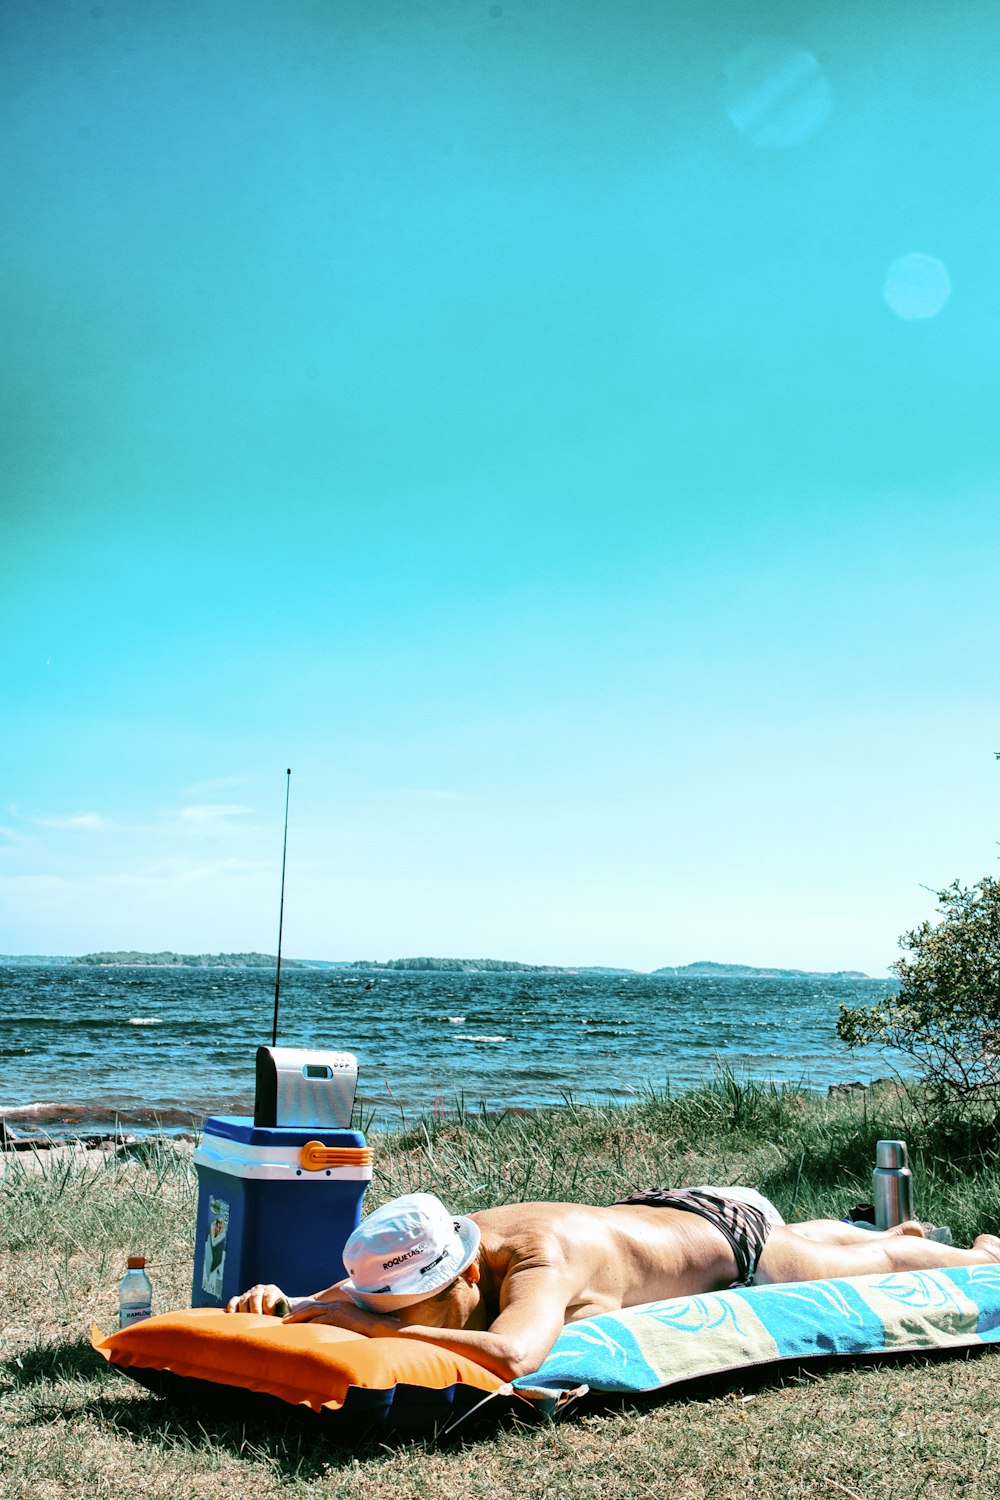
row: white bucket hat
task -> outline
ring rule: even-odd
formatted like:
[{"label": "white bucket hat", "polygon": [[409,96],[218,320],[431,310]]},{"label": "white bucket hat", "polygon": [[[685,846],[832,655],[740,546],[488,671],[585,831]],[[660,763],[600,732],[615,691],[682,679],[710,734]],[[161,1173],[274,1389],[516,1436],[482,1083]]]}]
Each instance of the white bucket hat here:
[{"label": "white bucket hat", "polygon": [[474,1260],[481,1238],[478,1226],[469,1218],[452,1216],[435,1194],[413,1192],[390,1201],[366,1217],[347,1240],[342,1257],[349,1276],[340,1286],[358,1305],[381,1313],[408,1307],[431,1296],[453,1282]]}]

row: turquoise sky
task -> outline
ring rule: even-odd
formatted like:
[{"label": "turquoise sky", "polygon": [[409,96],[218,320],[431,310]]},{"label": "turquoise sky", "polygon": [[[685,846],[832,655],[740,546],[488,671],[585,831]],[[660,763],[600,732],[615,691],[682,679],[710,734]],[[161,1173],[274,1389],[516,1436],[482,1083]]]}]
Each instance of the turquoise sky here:
[{"label": "turquoise sky", "polygon": [[0,13],[3,389],[0,627],[0,952],[80,952],[100,948],[275,949],[286,765],[293,768],[284,951],[327,959],[440,954],[652,967],[701,959],[885,972],[900,933],[933,908],[928,888],[994,871],[1000,827],[998,672],[1000,237],[999,12],[945,4],[395,0],[7,1]]}]

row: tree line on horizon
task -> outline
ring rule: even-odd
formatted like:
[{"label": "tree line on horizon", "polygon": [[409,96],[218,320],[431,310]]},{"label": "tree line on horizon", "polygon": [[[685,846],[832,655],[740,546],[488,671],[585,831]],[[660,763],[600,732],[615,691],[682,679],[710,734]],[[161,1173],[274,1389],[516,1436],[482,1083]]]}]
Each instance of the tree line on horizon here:
[{"label": "tree line on horizon", "polygon": [[[644,971],[619,966],[534,964],[512,960],[418,956],[385,960],[363,959],[351,961],[282,958],[283,967],[302,970],[334,968],[341,969],[410,972],[501,972],[555,974],[648,975],[652,977],[699,977],[822,978],[837,980],[862,980],[870,977],[861,971],[847,970],[824,972],[702,961]],[[170,950],[147,952],[139,950],[104,950],[76,956],[0,955],[0,961],[12,964],[42,964],[56,962],[72,966],[105,966],[275,968],[277,955],[253,951],[210,954],[186,954]]]}]

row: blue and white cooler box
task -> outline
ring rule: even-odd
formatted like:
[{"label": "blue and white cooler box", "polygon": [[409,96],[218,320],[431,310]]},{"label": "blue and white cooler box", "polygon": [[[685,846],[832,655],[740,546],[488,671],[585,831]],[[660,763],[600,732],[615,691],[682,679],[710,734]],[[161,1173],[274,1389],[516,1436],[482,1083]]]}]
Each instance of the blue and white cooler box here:
[{"label": "blue and white cooler box", "polygon": [[256,1283],[275,1283],[290,1295],[305,1295],[332,1284],[346,1274],[342,1260],[343,1245],[360,1220],[365,1191],[372,1175],[372,1151],[359,1131],[301,1126],[260,1126],[244,1116],[209,1117],[194,1156],[199,1186],[192,1306],[218,1307]]}]

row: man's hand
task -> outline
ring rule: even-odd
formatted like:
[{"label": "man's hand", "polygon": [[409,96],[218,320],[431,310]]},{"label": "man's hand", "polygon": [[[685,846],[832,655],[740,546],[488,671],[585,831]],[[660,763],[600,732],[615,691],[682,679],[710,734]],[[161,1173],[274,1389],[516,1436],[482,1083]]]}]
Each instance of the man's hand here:
[{"label": "man's hand", "polygon": [[291,1312],[283,1318],[285,1323],[292,1323],[309,1321],[328,1324],[371,1337],[383,1337],[398,1334],[403,1325],[398,1319],[386,1314],[377,1314],[361,1308],[336,1287],[321,1297],[297,1299]]},{"label": "man's hand", "polygon": [[271,1284],[258,1284],[245,1293],[230,1299],[226,1308],[227,1313],[249,1313],[279,1316],[285,1316],[291,1309],[291,1301],[278,1286]]},{"label": "man's hand", "polygon": [[275,1284],[259,1284],[228,1302],[226,1311],[232,1313],[242,1312],[277,1316],[290,1323],[311,1321],[327,1324],[370,1337],[383,1337],[397,1334],[402,1326],[399,1320],[389,1315],[376,1314],[361,1308],[336,1284],[314,1297],[290,1298]]}]

